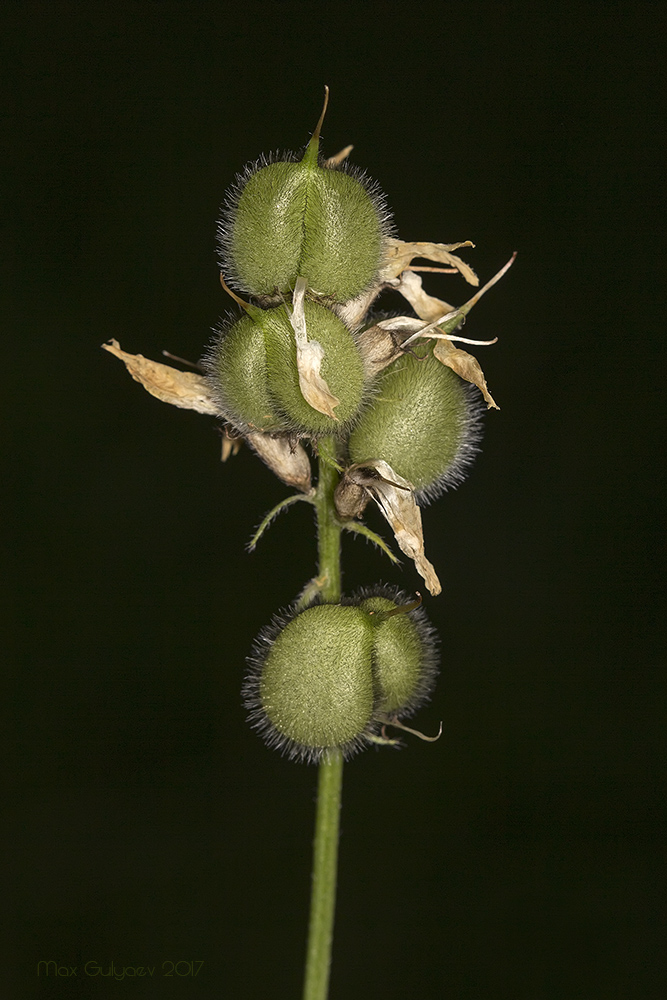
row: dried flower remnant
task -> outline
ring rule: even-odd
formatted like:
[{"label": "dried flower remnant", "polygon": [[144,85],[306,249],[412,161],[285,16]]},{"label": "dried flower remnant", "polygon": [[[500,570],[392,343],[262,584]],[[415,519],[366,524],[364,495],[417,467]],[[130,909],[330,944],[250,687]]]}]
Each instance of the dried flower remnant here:
[{"label": "dried flower remnant", "polygon": [[425,556],[421,513],[416,503],[413,485],[395,472],[388,463],[379,458],[347,468],[335,492],[336,508],[340,517],[345,518],[360,516],[369,499],[373,499],[393,530],[396,541],[402,552],[414,561],[417,570],[424,580],[430,593],[435,596],[441,592],[441,585],[433,566]]},{"label": "dried flower remnant", "polygon": [[339,420],[333,409],[340,404],[340,399],[332,394],[320,371],[325,352],[321,343],[314,339],[308,339],[304,299],[307,283],[305,278],[300,277],[296,281],[293,298],[293,307],[290,317],[290,322],[294,330],[296,346],[296,362],[301,393],[304,399],[310,406],[334,420]]},{"label": "dried flower remnant", "polygon": [[296,488],[304,493],[309,493],[311,489],[311,464],[307,453],[300,443],[285,437],[257,432],[249,432],[244,438],[252,449],[277,476],[285,483]]},{"label": "dried flower remnant", "polygon": [[[481,367],[475,358],[467,352],[453,347],[451,341],[455,340],[485,346],[495,343],[497,338],[487,341],[478,341],[459,336],[455,333],[465,321],[465,317],[487,291],[497,283],[512,265],[516,257],[516,252],[505,265],[470,299],[462,306],[456,309],[449,308],[446,303],[424,293],[421,287],[421,279],[414,275],[403,274],[398,290],[408,299],[420,318],[427,320],[427,325],[403,342],[403,349],[418,337],[435,339],[439,341],[434,353],[438,360],[449,367],[465,380],[477,386],[480,390],[489,408],[500,409],[489,392]],[[438,313],[443,308],[448,310],[444,313]]]},{"label": "dried flower remnant", "polygon": [[192,372],[183,372],[170,366],[147,359],[141,355],[132,355],[122,350],[118,341],[113,339],[101,347],[123,361],[132,377],[157,399],[183,409],[191,409],[203,414],[217,416],[222,415],[211,393],[207,378]]},{"label": "dried flower remnant", "polygon": [[[123,361],[134,380],[138,382],[152,395],[159,400],[183,409],[190,409],[206,415],[225,417],[206,377],[190,372],[184,372],[162,363],[152,361],[141,355],[132,355],[122,350],[118,341],[113,339],[102,347]],[[311,488],[311,468],[308,456],[301,444],[288,438],[249,430],[244,437],[252,449],[281,480],[307,494]],[[222,461],[226,461],[231,455],[238,453],[241,438],[224,435],[222,449]]]},{"label": "dried flower remnant", "polygon": [[469,284],[478,285],[478,279],[472,268],[451,251],[475,245],[469,241],[450,244],[442,244],[427,242],[415,242],[409,243],[396,239],[387,239],[385,263],[381,269],[375,282],[356,297],[334,307],[341,317],[349,326],[354,327],[362,323],[369,310],[381,292],[387,289],[394,288],[400,291],[401,277],[405,271],[409,271],[413,260],[419,258],[446,265],[441,269],[444,273],[459,272]]},{"label": "dried flower remnant", "polygon": [[404,271],[408,270],[414,259],[419,258],[426,259],[446,265],[461,273],[467,282],[475,286],[479,285],[479,280],[473,269],[459,257],[455,255],[452,251],[463,248],[474,248],[475,244],[470,241],[466,241],[450,244],[446,244],[427,242],[406,242],[392,238],[389,242],[386,257],[386,263],[380,274],[380,281],[388,282],[399,277]]}]

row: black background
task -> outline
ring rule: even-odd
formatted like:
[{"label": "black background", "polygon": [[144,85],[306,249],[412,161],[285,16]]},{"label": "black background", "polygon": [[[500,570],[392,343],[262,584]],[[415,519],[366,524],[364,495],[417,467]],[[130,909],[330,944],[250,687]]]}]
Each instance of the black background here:
[{"label": "black background", "polygon": [[[3,210],[5,478],[12,488],[6,525],[10,682],[3,751],[7,783],[3,861],[10,903],[2,963],[6,997],[299,997],[307,916],[315,770],[272,755],[246,726],[239,696],[244,657],[256,632],[313,574],[315,553],[311,510],[302,504],[279,520],[252,556],[243,547],[260,516],[288,492],[248,451],[222,466],[214,421],[151,399],[99,345],[116,336],[126,350],[159,359],[162,348],[196,359],[227,302],[218,284],[213,237],[218,207],[238,168],[264,151],[303,146],[319,114],[324,82],[332,88],[322,147],[328,156],[353,141],[353,158],[384,186],[402,239],[476,242],[466,256],[486,281],[516,249],[516,265],[468,319],[467,335],[501,339],[478,353],[501,411],[487,416],[484,450],[466,484],[424,512],[427,549],[445,588],[425,605],[443,638],[443,672],[436,695],[417,723],[429,732],[444,720],[441,742],[365,754],[346,767],[332,997],[507,998],[513,1000],[647,998],[665,995],[657,960],[665,942],[658,883],[662,837],[659,781],[664,661],[659,652],[657,511],[664,321],[656,306],[665,284],[659,177],[660,5],[87,3],[5,4],[2,31],[7,104]],[[411,564],[398,573],[362,541],[345,542],[346,589],[381,579],[420,586]],[[157,966],[154,978],[121,983],[83,977],[85,962]],[[469,296],[462,280],[447,277],[426,283],[431,292],[458,303]],[[162,977],[162,962],[204,960],[197,979]],[[37,961],[80,967],[77,979],[36,977]]]}]

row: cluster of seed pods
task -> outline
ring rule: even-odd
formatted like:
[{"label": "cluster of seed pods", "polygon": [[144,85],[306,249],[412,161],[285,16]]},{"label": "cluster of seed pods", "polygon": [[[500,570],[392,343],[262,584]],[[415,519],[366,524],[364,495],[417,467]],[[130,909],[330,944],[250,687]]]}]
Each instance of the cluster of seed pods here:
[{"label": "cluster of seed pods", "polygon": [[[239,435],[314,442],[325,435],[334,437],[345,468],[390,468],[398,480],[409,483],[419,504],[458,482],[478,447],[481,401],[477,390],[434,356],[432,341],[423,341],[404,351],[392,341],[389,361],[379,366],[364,334],[378,323],[362,307],[380,284],[392,235],[390,216],[381,190],[340,156],[325,161],[319,152],[321,119],[304,153],[260,160],[246,167],[228,196],[218,231],[223,284],[242,310],[221,323],[204,362],[212,394],[220,412]],[[436,639],[423,611],[399,591],[376,587],[335,604],[298,605],[276,617],[256,640],[243,693],[253,721],[268,743],[301,760],[315,761],[334,748],[348,755],[373,742],[388,742],[383,727],[408,717],[430,696],[436,672]],[[359,512],[341,494],[338,514],[343,519]]]}]

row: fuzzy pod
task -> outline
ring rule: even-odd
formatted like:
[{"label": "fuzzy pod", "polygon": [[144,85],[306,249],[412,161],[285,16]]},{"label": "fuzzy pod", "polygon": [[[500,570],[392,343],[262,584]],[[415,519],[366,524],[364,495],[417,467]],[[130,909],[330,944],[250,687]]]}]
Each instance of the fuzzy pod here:
[{"label": "fuzzy pod", "polygon": [[366,390],[366,377],[362,357],[353,334],[331,310],[310,300],[304,300],[305,321],[309,339],[319,341],[324,352],[320,373],[339,402],[335,409],[336,419],[315,409],[304,398],[299,380],[295,334],[286,305],[264,310],[250,305],[245,316],[218,331],[218,338],[204,360],[213,391],[222,411],[241,431],[254,430],[289,433],[304,436],[342,433],[349,429],[359,412]]},{"label": "fuzzy pod", "polygon": [[301,159],[291,152],[276,160],[261,159],[247,166],[228,195],[218,229],[221,267],[238,289],[258,298],[287,295],[293,290],[298,277],[304,277],[312,293],[341,303],[354,298],[373,283],[384,260],[386,241],[390,231],[390,218],[384,198],[377,185],[346,163],[331,165],[319,158],[319,124]]},{"label": "fuzzy pod", "polygon": [[382,370],[375,384],[376,398],[366,410],[349,437],[349,456],[352,463],[362,463],[381,458],[399,475],[413,484],[417,499],[423,503],[436,498],[446,489],[457,486],[463,479],[479,448],[482,409],[477,391],[434,357],[429,345],[425,354],[420,346],[420,356],[408,352]]},{"label": "fuzzy pod", "polygon": [[300,612],[279,616],[258,636],[249,660],[250,669],[243,688],[244,702],[250,713],[250,719],[268,744],[279,749],[294,759],[316,762],[329,751],[340,750],[347,758],[367,743],[366,736],[371,729],[375,698],[372,664],[374,630],[369,615],[357,607],[322,603]]},{"label": "fuzzy pod", "polygon": [[430,699],[438,673],[438,661],[436,633],[421,607],[410,607],[409,596],[396,587],[381,586],[361,591],[351,599],[358,607],[369,615],[373,629],[373,671],[376,702],[374,717],[391,716],[401,719],[409,717]]},{"label": "fuzzy pod", "polygon": [[286,424],[269,392],[266,343],[262,330],[248,314],[238,319],[221,324],[216,333],[216,339],[203,360],[209,383],[221,411],[230,422],[242,431],[280,432],[286,430]]}]

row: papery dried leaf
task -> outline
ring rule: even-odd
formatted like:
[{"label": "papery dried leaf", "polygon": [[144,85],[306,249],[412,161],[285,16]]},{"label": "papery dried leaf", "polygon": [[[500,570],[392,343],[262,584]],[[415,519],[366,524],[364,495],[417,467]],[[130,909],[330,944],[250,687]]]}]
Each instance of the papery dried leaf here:
[{"label": "papery dried leaf", "polygon": [[493,408],[500,409],[489,392],[483,372],[479,363],[476,358],[464,350],[454,347],[450,340],[437,339],[433,351],[434,356],[443,364],[449,367],[462,378],[478,387],[487,403],[487,408]]},{"label": "papery dried leaf", "polygon": [[150,394],[162,401],[181,408],[190,409],[203,414],[221,416],[220,411],[212,396],[207,381],[203,376],[190,372],[184,372],[161,363],[154,362],[140,355],[132,355],[123,351],[118,341],[113,339],[102,347],[123,361],[133,379],[140,383]]},{"label": "papery dried leaf", "polygon": [[348,327],[352,329],[362,323],[373,303],[385,287],[395,287],[398,279],[415,258],[422,258],[450,265],[462,274],[466,281],[475,286],[480,283],[474,271],[465,261],[454,255],[451,251],[464,247],[475,247],[471,241],[451,244],[436,244],[428,242],[415,242],[409,243],[394,239],[387,239],[385,245],[385,258],[376,282],[357,297],[345,303],[333,305],[334,310]]},{"label": "papery dried leaf", "polygon": [[301,393],[308,404],[316,410],[338,421],[334,409],[341,401],[330,392],[328,385],[320,373],[324,352],[322,345],[316,340],[308,340],[306,326],[304,299],[307,283],[305,279],[300,277],[296,282],[293,299],[293,309],[290,316],[290,322],[295,333],[296,347],[296,360]]},{"label": "papery dried leaf", "polygon": [[350,480],[364,486],[367,491],[377,504],[393,531],[398,545],[402,552],[414,561],[417,570],[424,580],[430,593],[435,596],[441,592],[441,586],[433,566],[425,556],[421,512],[416,503],[412,484],[396,473],[389,464],[382,460],[373,460],[347,469],[347,475]]},{"label": "papery dried leaf", "polygon": [[301,445],[284,437],[274,437],[269,434],[258,432],[251,432],[245,435],[245,440],[279,479],[307,494],[311,488],[311,466],[307,453]]},{"label": "papery dried leaf", "polygon": [[406,269],[415,258],[422,258],[441,263],[448,264],[460,272],[467,282],[476,286],[479,281],[473,269],[464,261],[451,252],[457,249],[467,247],[475,247],[471,240],[452,244],[443,244],[427,242],[405,242],[395,239],[389,239],[387,248],[386,261],[380,273],[380,280],[387,281],[396,278]]},{"label": "papery dried leaf", "polygon": [[324,353],[322,345],[318,341],[312,340],[301,346],[297,344],[297,364],[301,393],[308,404],[314,409],[324,414],[334,420],[339,420],[333,409],[340,403],[340,399],[331,393],[325,379],[321,376],[320,371]]}]

